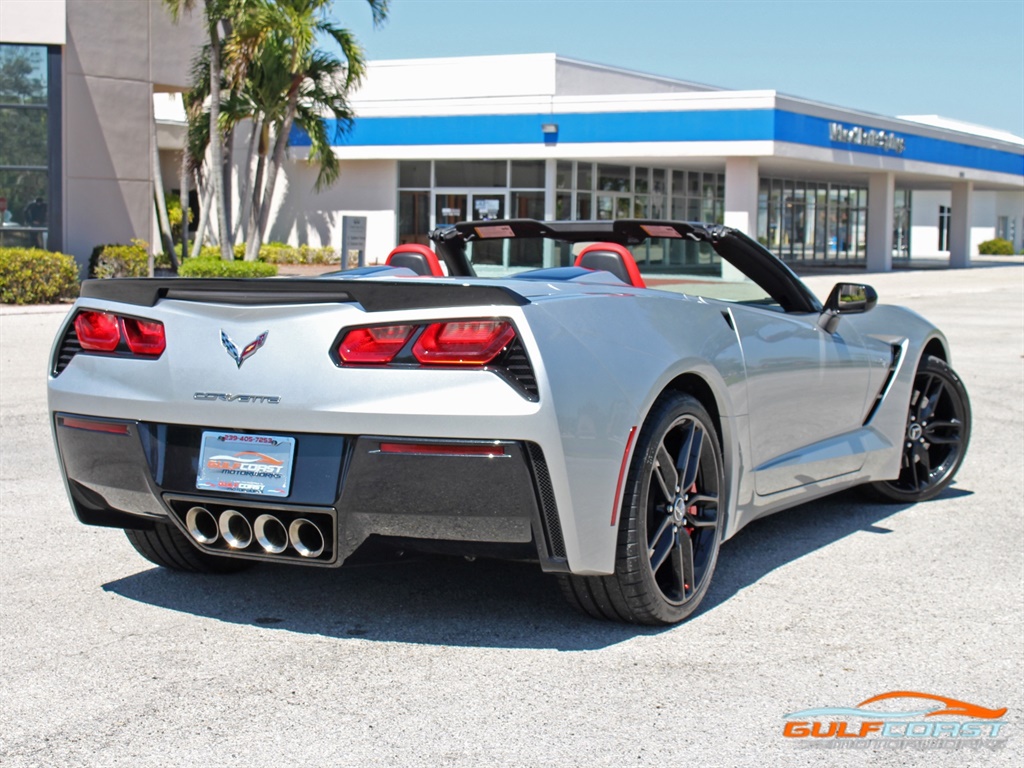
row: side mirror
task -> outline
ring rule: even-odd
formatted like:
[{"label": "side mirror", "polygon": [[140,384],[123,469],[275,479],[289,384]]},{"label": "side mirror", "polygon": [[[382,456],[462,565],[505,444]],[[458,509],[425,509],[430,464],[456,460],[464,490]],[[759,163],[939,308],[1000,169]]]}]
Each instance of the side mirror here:
[{"label": "side mirror", "polygon": [[877,304],[878,297],[876,291],[870,286],[862,284],[848,283],[837,283],[826,300],[819,324],[827,333],[833,333],[842,314],[857,314],[867,312]]}]

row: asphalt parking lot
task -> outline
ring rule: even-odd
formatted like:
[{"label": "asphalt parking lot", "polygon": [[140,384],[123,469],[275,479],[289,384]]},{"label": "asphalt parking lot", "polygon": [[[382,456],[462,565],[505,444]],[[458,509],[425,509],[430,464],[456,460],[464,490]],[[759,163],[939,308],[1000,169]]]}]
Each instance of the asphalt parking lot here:
[{"label": "asphalt parking lot", "polygon": [[[756,522],[723,546],[715,581],[699,613],[681,627],[659,630],[591,621],[564,606],[554,582],[530,565],[424,558],[333,570],[260,566],[242,575],[206,577],[164,572],[138,557],[120,531],[85,527],[74,521],[56,467],[45,407],[45,375],[51,342],[63,315],[52,312],[0,314],[0,766],[683,766],[1024,766],[1024,586],[1024,264],[1013,258],[1008,266],[865,276],[885,302],[907,304],[945,329],[957,368],[971,393],[975,419],[970,451],[955,485],[934,501],[914,506],[884,506],[847,493]],[[864,753],[840,739],[785,739],[784,714],[816,707],[852,706],[874,695],[897,690],[933,693],[1008,711],[998,739],[947,739],[943,750],[915,738]],[[836,276],[807,280],[823,297]]]}]

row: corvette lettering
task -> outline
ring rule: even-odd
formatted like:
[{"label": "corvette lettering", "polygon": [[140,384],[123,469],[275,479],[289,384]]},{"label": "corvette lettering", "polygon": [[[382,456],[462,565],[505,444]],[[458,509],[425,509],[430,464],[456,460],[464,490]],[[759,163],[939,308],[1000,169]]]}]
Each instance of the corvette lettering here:
[{"label": "corvette lettering", "polygon": [[239,394],[204,392],[197,392],[193,394],[195,400],[204,401],[212,401],[267,404],[275,405],[281,402],[281,396],[263,395]]}]

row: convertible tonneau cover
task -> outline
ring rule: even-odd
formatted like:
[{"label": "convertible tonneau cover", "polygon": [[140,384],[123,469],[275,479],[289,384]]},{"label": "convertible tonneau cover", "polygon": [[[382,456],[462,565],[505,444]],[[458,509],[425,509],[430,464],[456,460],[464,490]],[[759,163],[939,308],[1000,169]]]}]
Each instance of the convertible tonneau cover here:
[{"label": "convertible tonneau cover", "polygon": [[106,280],[87,280],[82,284],[81,297],[113,301],[140,306],[154,307],[162,299],[249,305],[328,303],[358,303],[368,312],[409,309],[490,305],[517,306],[528,304],[529,300],[506,287],[498,285],[473,285],[442,281],[399,280],[391,281],[343,281],[321,278],[299,278],[277,279],[256,278],[238,279],[216,278],[134,278]]}]

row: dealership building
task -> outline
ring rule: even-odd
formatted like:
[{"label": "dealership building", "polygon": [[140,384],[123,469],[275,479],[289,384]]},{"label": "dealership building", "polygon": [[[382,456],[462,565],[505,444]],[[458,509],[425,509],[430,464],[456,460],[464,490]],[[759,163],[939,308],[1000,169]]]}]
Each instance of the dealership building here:
[{"label": "dealership building", "polygon": [[[1024,248],[1024,139],[1004,132],[933,116],[886,117],[764,90],[729,90],[545,54],[371,61],[364,83],[351,99],[357,117],[351,131],[334,141],[342,172],[338,184],[317,194],[305,136],[296,131],[276,193],[269,238],[341,248],[345,225],[365,218],[365,260],[381,260],[396,243],[426,242],[430,229],[460,220],[524,217],[554,219],[663,218],[717,222],[744,230],[795,267],[865,267],[874,272],[914,264],[968,265],[980,242],[1000,236]],[[2,242],[42,243],[85,260],[95,245],[141,237],[157,242],[152,188],[156,177],[169,192],[178,188],[183,127],[180,98],[195,45],[203,35],[195,19],[174,27],[158,0],[53,0],[44,3],[0,0],[0,67],[28,66],[27,87],[12,88],[0,79],[0,117],[6,125],[39,127],[28,139],[0,138],[0,199],[6,199]],[[556,263],[566,255],[492,244],[472,255],[476,263],[523,267]],[[703,256],[680,245],[652,243],[636,251],[642,270],[658,272]],[[244,161],[245,149],[237,144],[234,156]]]}]

